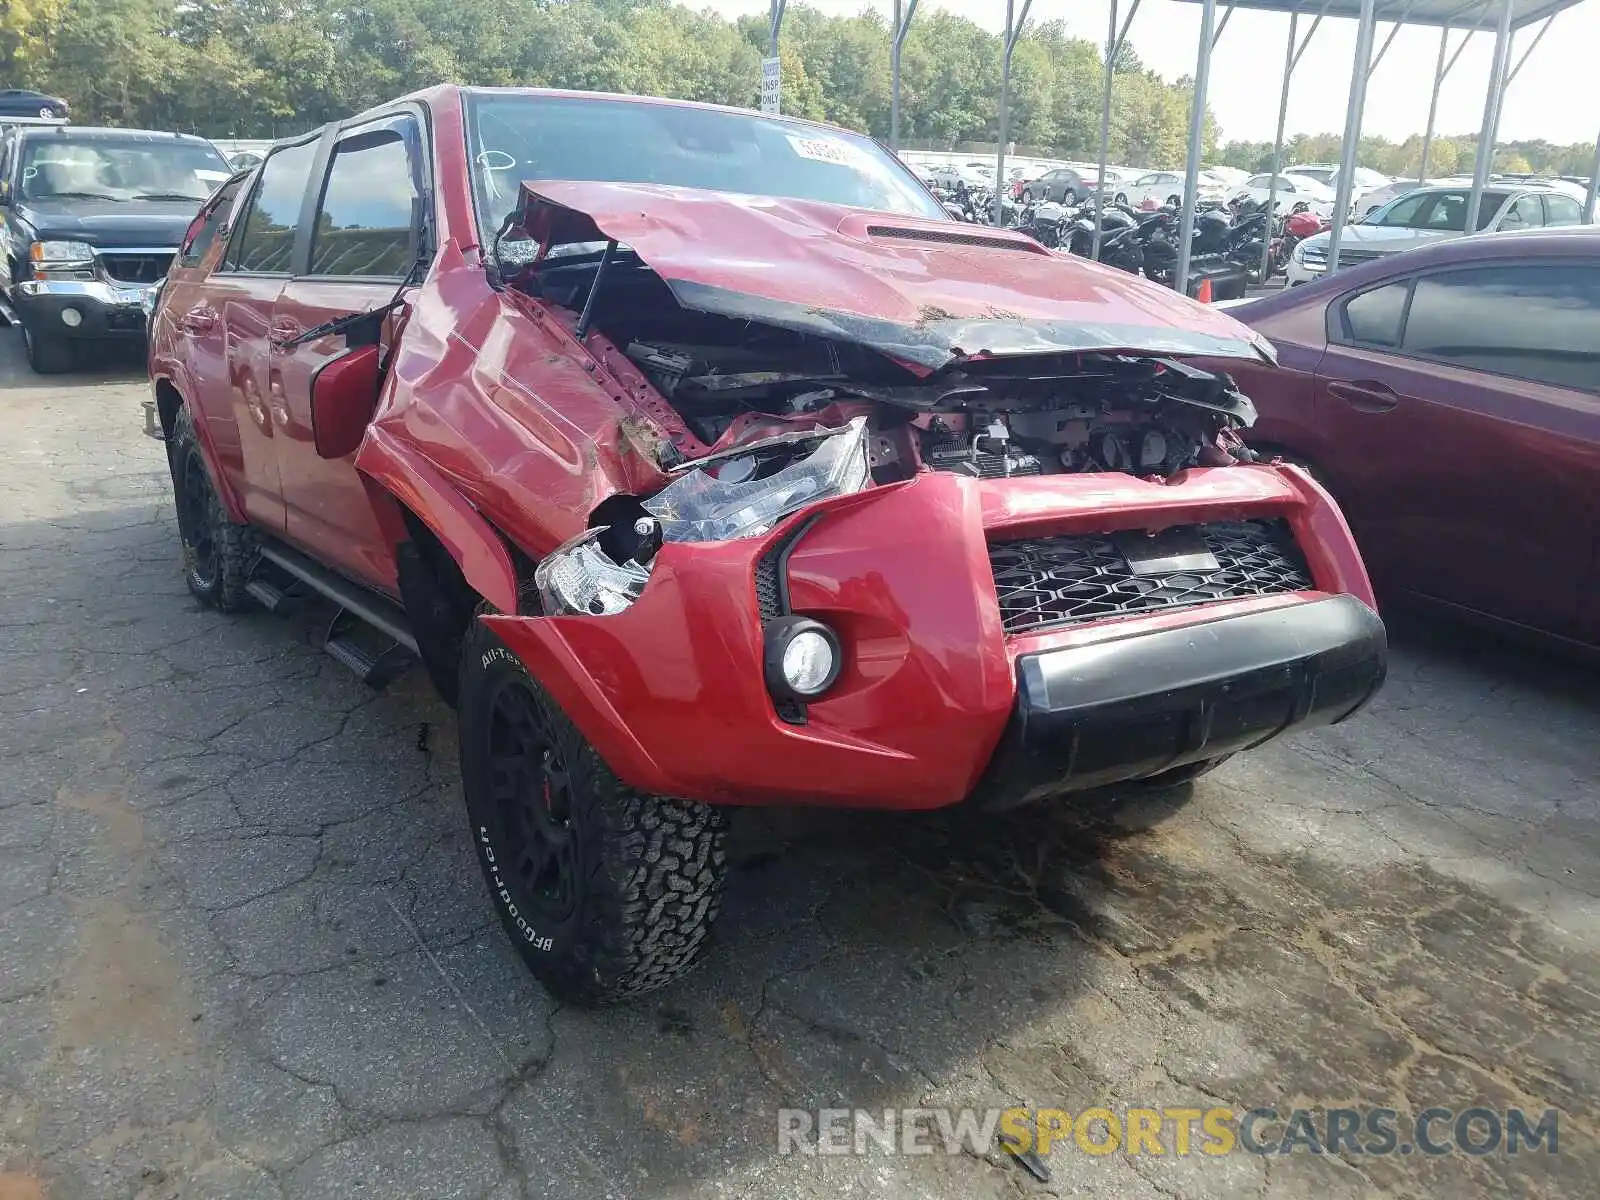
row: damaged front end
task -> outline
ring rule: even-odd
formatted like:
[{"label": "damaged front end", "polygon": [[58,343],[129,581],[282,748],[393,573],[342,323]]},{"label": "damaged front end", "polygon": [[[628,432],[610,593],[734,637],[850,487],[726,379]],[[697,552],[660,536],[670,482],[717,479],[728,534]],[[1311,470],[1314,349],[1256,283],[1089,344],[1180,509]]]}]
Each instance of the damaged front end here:
[{"label": "damaged front end", "polygon": [[[579,340],[602,341],[669,407],[680,436],[654,440],[655,464],[670,482],[651,495],[610,497],[592,513],[592,528],[542,560],[539,589],[548,613],[612,614],[640,593],[661,542],[712,542],[762,535],[788,516],[822,500],[940,472],[984,480],[1113,472],[1170,481],[1190,469],[1253,462],[1239,434],[1255,420],[1253,407],[1228,378],[1144,347],[1259,358],[1268,351],[1244,331],[1231,340],[1218,333],[1188,334],[1180,326],[1138,330],[1114,323],[1079,328],[1049,310],[961,317],[924,303],[913,325],[795,303],[777,294],[737,293],[677,269],[672,246],[661,251],[669,266],[654,266],[653,244],[663,240],[655,225],[633,231],[645,250],[623,244],[597,218],[531,191],[496,246],[504,284],[566,316]],[[573,185],[545,185],[555,195]]]},{"label": "damaged front end", "polygon": [[[534,572],[543,620],[491,616],[489,625],[543,682],[622,778],[640,791],[721,802],[941,807],[992,789],[1015,801],[1152,774],[1354,711],[1382,677],[1370,586],[1343,520],[1323,489],[1296,468],[1260,467],[1242,438],[1256,414],[1229,376],[1192,360],[1263,359],[1271,350],[1235,322],[1154,288],[1139,290],[1089,264],[1060,264],[985,231],[995,247],[949,247],[950,231],[895,229],[893,245],[811,205],[674,195],[652,210],[656,190],[620,185],[540,185],[540,191],[594,205],[597,216],[531,191],[507,235],[523,247],[500,255],[500,283],[576,338],[626,421],[655,418],[661,435],[638,440],[650,485],[598,495],[582,533],[542,556]],[[1188,679],[1187,652],[1159,665],[1121,656],[1131,638],[1182,650],[1196,625],[1244,619],[1222,658],[1244,656],[1255,643],[1326,648],[1255,665],[1250,687]],[[1065,679],[1096,658],[1125,662],[1102,691],[1104,713],[1082,714],[1032,678]],[[1130,729],[1134,709],[1150,717],[1132,741],[1096,731],[1097,763],[1064,730]],[[834,293],[834,306],[793,300],[794,276]],[[886,312],[850,310],[837,273]],[[766,241],[776,210],[810,232]],[[1092,276],[1073,298],[1056,300],[1064,270]],[[1033,731],[1046,728],[1066,759],[1045,761]]]}]

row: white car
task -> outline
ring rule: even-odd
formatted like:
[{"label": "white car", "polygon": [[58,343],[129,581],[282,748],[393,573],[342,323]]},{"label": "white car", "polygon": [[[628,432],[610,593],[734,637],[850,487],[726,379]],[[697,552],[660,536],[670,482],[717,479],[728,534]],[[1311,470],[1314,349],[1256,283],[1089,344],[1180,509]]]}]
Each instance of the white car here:
[{"label": "white car", "polygon": [[[1325,184],[1309,177],[1285,173],[1277,175],[1276,194],[1277,212],[1284,213],[1291,211],[1297,203],[1306,203],[1311,211],[1322,217],[1331,217],[1336,197],[1335,192]],[[1269,200],[1269,188],[1272,178],[1270,172],[1251,177],[1233,193],[1232,199],[1248,199],[1262,206]]]},{"label": "white car", "polygon": [[1358,220],[1364,220],[1375,212],[1395,199],[1423,187],[1438,186],[1469,187],[1472,179],[1466,176],[1451,176],[1418,181],[1414,180],[1396,179],[1382,186],[1359,194],[1352,205],[1352,216]]},{"label": "white car", "polygon": [[1214,165],[1205,165],[1202,169],[1207,173],[1220,179],[1232,188],[1237,188],[1243,185],[1250,176],[1250,172],[1237,168]]},{"label": "white car", "polygon": [[[1339,164],[1302,164],[1286,167],[1283,173],[1315,179],[1337,193],[1340,170]],[[1373,169],[1357,166],[1353,172],[1352,196],[1386,186],[1393,181],[1389,177]]]},{"label": "white car", "polygon": [[[1172,197],[1181,197],[1185,178],[1183,172],[1151,172],[1139,176],[1130,183],[1120,184],[1114,196],[1124,196],[1128,204],[1140,210],[1152,211],[1164,205]],[[1229,195],[1229,186],[1222,178],[1201,170],[1198,180],[1198,200],[1200,204],[1224,203]]]},{"label": "white car", "polygon": [[[1464,236],[1466,212],[1471,185],[1461,186],[1425,186],[1400,196],[1363,221],[1346,226],[1341,237],[1340,266],[1353,265],[1438,241]],[[1476,230],[1483,233],[1542,227],[1582,224],[1582,204],[1567,191],[1541,183],[1486,187],[1482,195]],[[1326,272],[1330,234],[1321,232],[1296,245],[1285,273],[1289,286],[1319,280]]]}]

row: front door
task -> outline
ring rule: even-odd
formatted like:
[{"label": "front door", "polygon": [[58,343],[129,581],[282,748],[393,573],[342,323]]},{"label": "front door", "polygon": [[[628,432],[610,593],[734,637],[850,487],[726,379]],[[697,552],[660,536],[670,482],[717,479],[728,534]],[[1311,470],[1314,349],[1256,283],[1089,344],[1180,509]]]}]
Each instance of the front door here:
[{"label": "front door", "polygon": [[310,246],[305,272],[287,282],[273,307],[273,369],[281,383],[284,420],[277,439],[278,466],[287,507],[287,539],[356,580],[392,593],[396,590],[394,547],[380,528],[375,509],[351,456],[325,460],[316,451],[311,405],[312,379],[325,364],[349,352],[350,340],[338,332],[296,342],[305,333],[334,319],[387,306],[399,296],[425,244],[426,231],[421,202],[421,136],[418,122],[410,114],[392,115],[343,131],[333,147],[310,224]]},{"label": "front door", "polygon": [[1594,498],[1600,485],[1600,289],[1600,263],[1517,262],[1442,270],[1370,289],[1334,306],[1335,332],[1318,369],[1317,419],[1340,470],[1334,489],[1349,502],[1349,516],[1376,575],[1400,587],[1563,635],[1576,631],[1600,530]]},{"label": "front door", "polygon": [[237,491],[252,522],[276,533],[285,529],[285,513],[275,443],[285,414],[270,362],[272,310],[290,274],[300,216],[319,143],[316,137],[272,152],[265,162],[235,226],[221,265],[213,272],[198,301],[176,315],[213,353],[220,370],[226,370],[231,411],[238,441]]}]

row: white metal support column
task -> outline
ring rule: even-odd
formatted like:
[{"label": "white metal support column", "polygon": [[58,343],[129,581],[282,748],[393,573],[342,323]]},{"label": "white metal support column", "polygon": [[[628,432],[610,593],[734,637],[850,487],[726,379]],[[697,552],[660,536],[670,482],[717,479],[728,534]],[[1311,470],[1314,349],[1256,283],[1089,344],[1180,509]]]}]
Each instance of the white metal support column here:
[{"label": "white metal support column", "polygon": [[1338,269],[1340,244],[1352,197],[1367,84],[1371,66],[1375,26],[1375,0],[1362,0],[1352,75],[1331,230],[1329,234],[1327,272],[1332,273]]},{"label": "white metal support column", "polygon": [[1591,223],[1595,221],[1597,205],[1597,194],[1600,194],[1600,138],[1597,138],[1595,156],[1591,166],[1590,177],[1584,210],[1584,223]]},{"label": "white metal support column", "polygon": [[1513,82],[1555,19],[1555,13],[1543,21],[1532,40],[1512,67],[1507,75],[1506,82],[1507,87]]},{"label": "white metal support column", "polygon": [[902,14],[902,0],[894,0],[894,29],[891,47],[891,120],[890,147],[898,153],[900,146],[901,101],[901,63],[902,49],[917,8],[918,0],[906,0]]},{"label": "white metal support column", "polygon": [[[1286,126],[1287,105],[1294,71],[1328,9],[1330,0],[1325,0],[1322,7],[1313,20],[1303,40],[1298,43],[1296,36],[1300,3],[1296,0],[1290,11],[1290,23],[1285,53],[1285,63],[1273,152],[1270,167],[1267,207],[1269,215],[1275,211],[1277,192],[1277,179],[1282,167],[1282,149]],[[1267,233],[1263,240],[1261,267],[1261,278],[1264,282],[1268,277],[1272,241],[1270,216]]]},{"label": "white metal support column", "polygon": [[1009,90],[1011,66],[1014,51],[1033,0],[1023,0],[1020,13],[1014,13],[1014,0],[1006,0],[1006,24],[1003,47],[1002,76],[999,110],[999,139],[994,190],[994,209],[991,222],[998,227],[1003,225],[1006,150],[1009,133]]},{"label": "white metal support column", "polygon": [[1115,65],[1141,1],[1133,0],[1126,17],[1119,30],[1118,20],[1118,0],[1111,0],[1105,63],[1098,163],[1100,184],[1097,190],[1095,205],[1095,228],[1092,240],[1091,258],[1098,260],[1102,238],[1102,218],[1109,152],[1109,128]]},{"label": "white metal support column", "polygon": [[1495,141],[1504,89],[1508,73],[1512,38],[1513,0],[1502,0],[1483,119],[1476,151],[1473,180],[1467,203],[1464,229],[1469,234],[1476,231],[1483,191],[1491,171]]},{"label": "white metal support column", "polygon": [[[1188,149],[1174,286],[1179,293],[1186,295],[1194,226],[1199,173],[1203,148],[1204,123],[1211,56],[1215,35],[1217,0],[1202,0],[1202,10],[1198,60],[1191,106]],[[1369,6],[1373,0],[1364,0]]]},{"label": "white metal support column", "polygon": [[1474,27],[1467,29],[1455,51],[1446,62],[1449,35],[1453,30],[1448,23],[1442,27],[1439,53],[1430,100],[1429,114],[1425,131],[1418,177],[1419,184],[1426,181],[1435,126],[1439,94],[1443,81],[1456,64],[1471,37],[1477,31]]}]

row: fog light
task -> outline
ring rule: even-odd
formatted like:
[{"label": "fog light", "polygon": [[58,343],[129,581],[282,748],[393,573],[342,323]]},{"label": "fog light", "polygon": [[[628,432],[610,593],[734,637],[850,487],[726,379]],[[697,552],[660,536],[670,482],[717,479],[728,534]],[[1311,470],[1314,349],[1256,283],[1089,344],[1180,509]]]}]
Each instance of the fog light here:
[{"label": "fog light", "polygon": [[61,309],[60,318],[68,328],[77,328],[83,323],[83,314],[77,308],[69,306]]},{"label": "fog light", "polygon": [[810,700],[824,693],[837,679],[842,663],[837,634],[820,622],[806,617],[786,616],[767,623],[765,634],[764,671],[768,688],[779,699]]}]

